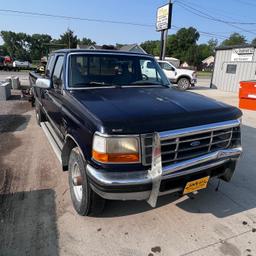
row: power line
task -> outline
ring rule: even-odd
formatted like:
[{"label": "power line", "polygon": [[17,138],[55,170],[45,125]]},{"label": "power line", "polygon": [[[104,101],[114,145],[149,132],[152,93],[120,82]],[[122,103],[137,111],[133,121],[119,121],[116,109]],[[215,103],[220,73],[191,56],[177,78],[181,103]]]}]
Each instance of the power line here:
[{"label": "power line", "polygon": [[[233,23],[234,22],[244,25],[253,25],[256,23],[254,22],[245,22],[241,21],[236,18],[234,19],[234,13],[232,13],[233,16],[229,16],[231,15],[230,11],[229,13],[225,11],[215,8],[211,6],[210,9],[211,14],[215,13],[213,12],[217,13],[217,16],[220,17],[220,12],[221,13],[223,14],[221,16],[225,18],[226,19],[233,19]],[[192,4],[192,6],[194,6],[198,8],[207,12],[209,11],[209,9],[202,7],[203,6],[194,2],[189,2],[188,0],[188,2],[186,1],[187,4]],[[239,0],[235,0],[233,1],[237,1]],[[194,0],[190,0],[192,1]]]},{"label": "power line", "polygon": [[[72,16],[60,15],[44,13],[34,12],[23,11],[8,9],[0,9],[0,12],[5,12],[15,14],[35,16],[43,17],[58,18],[68,20],[72,20],[87,21],[91,22],[108,23],[116,24],[129,25],[136,26],[147,27],[151,28],[156,26],[152,24],[136,23],[123,21],[109,20],[102,19],[88,18],[76,17]],[[228,38],[223,35],[219,35],[219,34],[201,31],[198,30],[199,33],[206,36],[220,38],[224,39]],[[182,28],[174,25],[171,26],[178,29]],[[4,13],[4,15],[8,15],[9,14]]]},{"label": "power line", "polygon": [[139,26],[148,27],[152,27],[152,25],[140,23],[127,22],[123,21],[108,20],[102,19],[84,18],[71,16],[59,15],[43,13],[35,12],[20,11],[16,10],[6,9],[0,9],[0,12],[4,12],[20,14],[36,16],[41,16],[55,18],[60,18],[68,20],[76,20],[93,22],[106,23],[119,24],[128,25]]},{"label": "power line", "polygon": [[[187,2],[186,4],[177,0],[177,3],[181,4],[185,6],[187,6],[187,8],[190,8],[198,12],[203,15],[207,18],[211,18],[213,20],[221,22],[230,24],[247,25],[255,25],[256,23],[256,22],[245,22],[231,21],[220,19],[216,17],[212,16],[207,13],[195,8],[189,4]],[[203,9],[202,7],[201,9]]]},{"label": "power line", "polygon": [[[187,4],[181,2],[177,0],[176,3],[178,4],[186,10],[196,15],[205,19],[211,20],[217,22],[223,23],[227,25],[231,26],[242,31],[255,35],[252,31],[242,28],[234,24],[241,24],[241,23],[231,21],[227,21],[220,19],[217,18],[199,10]],[[256,24],[251,22],[250,25]],[[244,25],[246,24],[244,23],[242,24]],[[246,23],[247,25],[250,23]]]},{"label": "power line", "polygon": [[253,6],[255,7],[256,5],[255,3],[253,3],[245,1],[239,0],[235,0],[243,4]]},{"label": "power line", "polygon": [[[216,37],[220,39],[228,39],[228,37],[223,35],[219,35],[214,33],[202,31],[197,31],[201,34],[199,35],[204,35],[212,37]],[[179,27],[174,25],[171,27],[177,28],[175,29],[180,29],[183,27]]]}]

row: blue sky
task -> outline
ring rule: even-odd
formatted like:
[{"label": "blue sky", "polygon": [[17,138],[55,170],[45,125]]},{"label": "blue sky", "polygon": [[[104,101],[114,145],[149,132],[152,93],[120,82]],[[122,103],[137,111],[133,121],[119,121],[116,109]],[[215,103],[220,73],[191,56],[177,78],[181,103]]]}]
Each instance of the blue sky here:
[{"label": "blue sky", "polygon": [[[29,0],[9,0],[7,1],[1,1],[0,9],[6,9],[54,14],[96,19],[100,19],[120,21],[149,24],[155,25],[156,8],[168,2],[163,0],[109,0],[105,1],[95,0],[45,0],[41,1]],[[16,32],[37,33],[48,33],[54,38],[58,38],[59,34],[64,32],[68,27],[73,30],[80,38],[84,36],[90,38],[100,44],[131,43],[140,43],[146,40],[154,40],[160,38],[160,33],[156,32],[154,27],[145,27],[115,24],[102,23],[64,19],[40,17],[27,15],[4,13],[6,12],[0,11],[0,30],[11,30]],[[256,22],[256,1],[250,0],[175,0],[173,12],[172,24],[179,27],[187,27],[192,26],[200,31],[217,34],[215,37],[221,41],[231,33],[236,31],[245,35],[249,42],[252,38],[256,37],[256,25],[235,25],[252,32],[245,32],[228,25],[199,17],[184,9],[179,2],[190,5],[199,10],[207,13],[222,20],[244,22]],[[199,43],[207,42],[212,36],[202,34]],[[169,30],[169,34],[175,33],[176,29]]]}]

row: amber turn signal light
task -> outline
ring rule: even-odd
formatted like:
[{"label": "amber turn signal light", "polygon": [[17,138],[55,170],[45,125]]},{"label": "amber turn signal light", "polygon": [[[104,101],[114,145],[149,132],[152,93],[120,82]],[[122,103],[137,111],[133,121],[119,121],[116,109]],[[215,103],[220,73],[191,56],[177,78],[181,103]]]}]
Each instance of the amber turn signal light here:
[{"label": "amber turn signal light", "polygon": [[107,163],[135,163],[139,161],[139,154],[135,153],[100,153],[93,150],[93,154],[92,155],[95,160],[100,162]]}]

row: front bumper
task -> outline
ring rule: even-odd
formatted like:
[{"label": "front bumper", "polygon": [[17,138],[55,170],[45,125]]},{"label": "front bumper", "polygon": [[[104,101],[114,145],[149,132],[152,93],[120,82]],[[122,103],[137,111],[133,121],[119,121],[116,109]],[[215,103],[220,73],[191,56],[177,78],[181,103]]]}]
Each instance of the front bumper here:
[{"label": "front bumper", "polygon": [[197,82],[197,78],[193,78],[192,80],[191,78],[191,84],[195,85]]},{"label": "front bumper", "polygon": [[[150,196],[152,189],[152,177],[149,173],[149,170],[137,171],[132,170],[129,172],[111,172],[100,169],[97,169],[87,164],[87,173],[89,177],[92,189],[103,198],[113,200],[147,200]],[[225,171],[225,169],[229,170],[228,165],[238,159],[242,152],[242,147],[221,150],[188,160],[162,167],[161,184],[179,179],[181,182],[176,182],[175,186],[171,187],[166,190],[160,188],[159,196],[182,190],[184,188],[182,180],[186,179],[187,177],[199,174],[203,172],[214,170],[215,174],[214,176],[218,176],[223,175],[224,172],[216,173],[220,167]]]}]

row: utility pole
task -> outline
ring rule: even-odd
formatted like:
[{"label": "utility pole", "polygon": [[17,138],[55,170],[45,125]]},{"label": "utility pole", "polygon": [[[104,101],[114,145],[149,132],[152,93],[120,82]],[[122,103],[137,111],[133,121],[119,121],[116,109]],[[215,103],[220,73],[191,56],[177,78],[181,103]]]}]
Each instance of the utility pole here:
[{"label": "utility pole", "polygon": [[71,40],[71,31],[69,27],[68,26],[67,32],[68,30],[68,47],[70,50]]},{"label": "utility pole", "polygon": [[171,27],[172,9],[172,5],[171,0],[169,0],[169,3],[163,6],[158,8],[157,13],[156,31],[161,31],[160,54],[160,60],[164,60],[166,54],[166,50],[168,35],[168,29],[172,28]]}]

